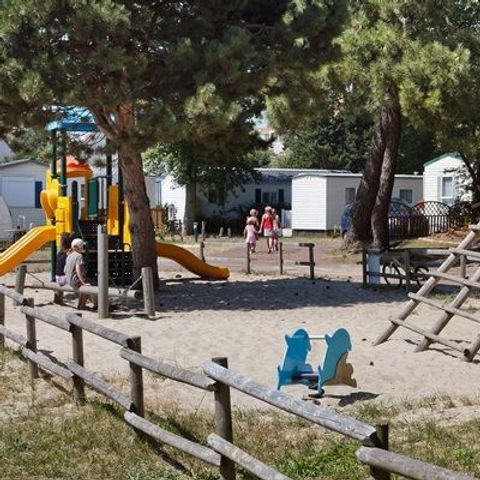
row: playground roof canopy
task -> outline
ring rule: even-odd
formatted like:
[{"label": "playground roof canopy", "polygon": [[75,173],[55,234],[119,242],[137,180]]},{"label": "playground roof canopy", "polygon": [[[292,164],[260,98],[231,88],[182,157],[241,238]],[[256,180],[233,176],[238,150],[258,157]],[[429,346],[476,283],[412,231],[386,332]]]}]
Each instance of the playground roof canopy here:
[{"label": "playground roof canopy", "polygon": [[75,107],[63,107],[59,108],[57,113],[59,118],[47,124],[46,130],[50,131],[59,130],[74,132],[89,132],[98,131],[98,129],[89,110],[83,107]]}]

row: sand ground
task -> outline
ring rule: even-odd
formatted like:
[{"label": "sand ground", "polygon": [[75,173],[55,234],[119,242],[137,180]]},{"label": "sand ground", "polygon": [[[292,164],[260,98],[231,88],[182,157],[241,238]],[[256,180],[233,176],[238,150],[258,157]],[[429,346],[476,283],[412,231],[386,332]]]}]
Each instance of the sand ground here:
[{"label": "sand ground", "polygon": [[[184,368],[200,371],[200,365],[213,357],[227,357],[231,369],[269,386],[276,387],[276,369],[282,358],[285,345],[284,336],[302,327],[312,334],[333,333],[337,328],[344,327],[350,332],[353,348],[349,357],[358,385],[357,389],[344,386],[326,387],[326,396],[320,400],[322,405],[341,406],[363,401],[383,401],[412,399],[432,395],[447,395],[455,397],[471,397],[480,395],[480,356],[472,363],[465,363],[459,353],[437,344],[421,354],[413,352],[421,337],[405,329],[399,329],[389,341],[375,348],[371,343],[389,324],[388,317],[399,312],[406,300],[406,291],[386,288],[361,288],[361,266],[344,264],[335,272],[329,271],[329,277],[313,281],[295,276],[263,275],[245,275],[235,271],[227,282],[209,282],[196,279],[185,272],[166,271],[156,299],[158,316],[154,321],[136,315],[142,304],[119,305],[112,319],[99,321],[103,325],[127,333],[141,336],[143,353],[154,358],[166,360]],[[118,356],[119,347],[88,333],[84,335],[86,367],[126,387],[128,364]],[[213,406],[212,395],[187,386],[146,374],[146,397],[165,398],[196,409]],[[69,334],[37,321],[38,349],[64,360],[72,356]],[[445,337],[465,346],[480,334],[479,324],[455,317],[444,331]],[[34,298],[36,305],[57,316],[64,316],[73,311],[73,298],[67,306],[53,305],[53,292],[26,288],[25,294]],[[440,312],[422,306],[410,318],[411,322],[428,329]],[[25,319],[7,298],[7,326],[21,333],[25,333]],[[321,362],[324,346],[322,340],[314,343],[309,361],[314,366]],[[242,394],[234,392],[231,399],[236,407],[256,406],[257,402]],[[284,390],[301,399],[309,392],[305,387],[293,386]],[[5,284],[13,284],[15,275],[9,274],[2,279]],[[471,312],[480,306],[480,301],[474,299],[469,305]],[[96,320],[96,313],[84,312],[85,317]],[[46,272],[35,275],[47,279]]]}]

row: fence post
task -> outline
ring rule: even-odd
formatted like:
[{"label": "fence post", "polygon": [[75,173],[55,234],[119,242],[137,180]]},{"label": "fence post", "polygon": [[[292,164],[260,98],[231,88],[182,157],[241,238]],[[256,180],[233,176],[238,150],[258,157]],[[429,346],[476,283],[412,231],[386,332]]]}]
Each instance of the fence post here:
[{"label": "fence post", "polygon": [[108,286],[109,281],[108,240],[104,225],[98,225],[97,230],[97,244],[98,266],[98,296],[97,300],[98,304],[98,319],[104,319],[109,317],[109,309]]},{"label": "fence post", "polygon": [[[16,269],[15,289],[15,293],[16,292],[22,295],[23,295],[25,283],[26,274],[27,270],[27,265],[25,264],[20,264]],[[19,303],[15,301],[14,303],[15,305],[19,305]]]},{"label": "fence post", "polygon": [[219,233],[219,237],[223,237],[224,235],[224,227],[220,227]]},{"label": "fence post", "polygon": [[284,271],[284,267],[283,248],[283,243],[281,240],[279,243],[279,263],[280,275],[283,275]]},{"label": "fence post", "polygon": [[310,278],[311,280],[315,280],[315,270],[314,251],[314,244],[312,243],[313,244],[309,244],[308,249],[309,247],[309,254],[310,272]]},{"label": "fence post", "polygon": [[[4,295],[0,293],[0,325],[4,326],[5,324],[5,297]],[[5,345],[5,339],[4,335],[0,334],[0,348],[4,349]]]},{"label": "fence post", "polygon": [[246,273],[249,274],[251,273],[251,266],[250,249],[250,245],[248,242],[246,245]]},{"label": "fence post", "polygon": [[[84,365],[83,336],[83,329],[70,322],[70,330],[72,338],[72,357],[74,362],[83,367]],[[72,379],[73,385],[74,400],[77,405],[82,405],[86,402],[85,387],[83,379],[74,374]],[[77,316],[81,316],[79,313]]]},{"label": "fence post", "polygon": [[406,288],[407,292],[411,292],[411,273],[410,266],[411,268],[410,261],[410,253],[408,249],[404,249],[404,261],[406,277]]},{"label": "fence post", "polygon": [[[377,447],[382,449],[389,450],[389,428],[388,424],[380,424],[376,426],[378,443]],[[376,468],[377,467],[370,467],[370,478],[376,480],[390,480],[391,476],[390,472]]]},{"label": "fence post", "polygon": [[202,241],[205,241],[206,237],[206,223],[207,222],[203,221],[201,223],[201,233]]},{"label": "fence post", "polygon": [[230,238],[231,238],[232,234],[231,229],[229,226],[227,229],[227,237]]},{"label": "fence post", "polygon": [[460,274],[463,279],[466,279],[467,258],[465,255],[461,255],[460,258]]},{"label": "fence post", "polygon": [[[134,411],[139,417],[144,417],[144,398],[143,375],[143,368],[131,362],[129,362],[130,366],[130,376],[131,400],[134,406]],[[130,346],[131,350],[141,353],[141,336],[132,337],[133,346]]]},{"label": "fence post", "polygon": [[201,242],[200,240],[200,257],[203,263],[204,261],[204,264],[206,260],[205,257],[205,243],[203,239]]},{"label": "fence post", "polygon": [[[218,381],[214,392],[215,410],[215,416],[216,434],[232,444],[233,441],[233,434],[231,408],[230,393],[230,387]],[[235,480],[235,469],[234,462],[228,458],[222,455],[220,462],[220,474],[224,480]],[[224,357],[219,357],[211,359],[213,362],[225,368],[228,368],[228,359]]]},{"label": "fence post", "polygon": [[[33,352],[37,352],[37,346],[36,329],[35,318],[27,315],[25,315],[26,321],[26,330],[29,349],[33,351]],[[38,365],[32,360],[28,360],[31,379],[35,379],[39,377]],[[34,309],[34,299],[29,297],[26,301],[26,305]]]},{"label": "fence post", "polygon": [[141,271],[144,303],[145,312],[148,317],[155,317],[155,300],[153,280],[153,272],[152,267],[142,267]]}]

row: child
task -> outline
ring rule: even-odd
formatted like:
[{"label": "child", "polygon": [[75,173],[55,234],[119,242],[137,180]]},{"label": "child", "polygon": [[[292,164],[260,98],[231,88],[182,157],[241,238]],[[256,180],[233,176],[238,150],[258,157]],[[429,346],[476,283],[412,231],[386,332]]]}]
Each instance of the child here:
[{"label": "child", "polygon": [[61,251],[57,254],[56,263],[56,282],[61,286],[67,285],[67,279],[64,270],[68,253],[71,247],[71,243],[72,239],[70,235],[66,234],[62,234],[61,243]]},{"label": "child", "polygon": [[[84,248],[84,244],[83,240],[79,238],[74,238],[71,243],[71,248],[66,260],[65,267],[65,275],[68,284],[74,288],[77,289],[84,285],[88,285],[86,275],[83,257],[82,253]],[[81,310],[86,309],[86,305],[89,295],[84,293],[79,293],[77,309]],[[94,304],[94,308],[97,308],[96,297],[92,295],[92,303]]]},{"label": "child", "polygon": [[255,227],[255,222],[256,224],[255,218],[250,217],[247,221],[247,224],[244,230],[245,243],[249,246],[250,250],[250,253],[255,253],[256,244],[258,232]]}]

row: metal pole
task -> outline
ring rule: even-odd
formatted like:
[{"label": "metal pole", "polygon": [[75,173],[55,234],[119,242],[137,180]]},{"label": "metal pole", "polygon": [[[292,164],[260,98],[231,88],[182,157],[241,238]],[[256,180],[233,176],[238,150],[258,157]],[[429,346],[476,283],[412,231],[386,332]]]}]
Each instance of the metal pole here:
[{"label": "metal pole", "polygon": [[62,154],[61,160],[60,183],[60,192],[62,196],[67,196],[67,163],[66,158],[67,154],[66,149],[67,149],[66,142],[66,131],[62,130],[61,136]]},{"label": "metal pole", "polygon": [[284,271],[284,267],[283,248],[283,242],[280,241],[279,244],[279,261],[280,275],[283,275]]},{"label": "metal pole", "polygon": [[[50,165],[50,169],[51,179],[57,178],[57,130],[52,130],[52,157]],[[56,265],[57,249],[56,242],[52,240],[50,249],[51,255],[51,281],[56,281]]]},{"label": "metal pole", "polygon": [[205,255],[205,242],[202,240],[200,243],[200,257],[203,262],[206,262]]},{"label": "metal pole", "polygon": [[154,292],[153,271],[152,267],[142,267],[141,271],[144,302],[145,311],[148,317],[155,317],[155,297]]},{"label": "metal pole", "polygon": [[120,164],[120,161],[118,161],[118,205],[119,233],[119,237],[120,247],[123,252],[123,240],[124,220],[125,222],[124,215],[124,188],[123,175]]},{"label": "metal pole", "polygon": [[246,246],[246,273],[249,274],[251,273],[251,267],[250,248],[250,244],[247,243]]},{"label": "metal pole", "polygon": [[203,221],[201,223],[201,233],[202,241],[205,241],[206,237],[206,223],[207,222]]},{"label": "metal pole", "polygon": [[362,286],[365,287],[367,286],[367,251],[364,246],[362,249]]},{"label": "metal pole", "polygon": [[[218,381],[214,393],[216,434],[232,444],[233,441],[232,415],[231,412],[230,387]],[[222,455],[220,462],[220,474],[224,480],[235,480],[235,469],[234,462],[228,458]],[[225,368],[228,368],[228,360],[224,357],[219,357],[217,358],[213,358],[212,361]]]},{"label": "metal pole", "polygon": [[104,225],[98,225],[97,230],[97,247],[98,263],[97,261],[98,275],[98,319],[104,319],[109,317],[109,300],[108,293],[109,283],[108,238]]},{"label": "metal pole", "polygon": [[407,248],[404,252],[404,264],[406,275],[406,286],[407,292],[411,292],[411,279],[410,258],[410,254]]}]

